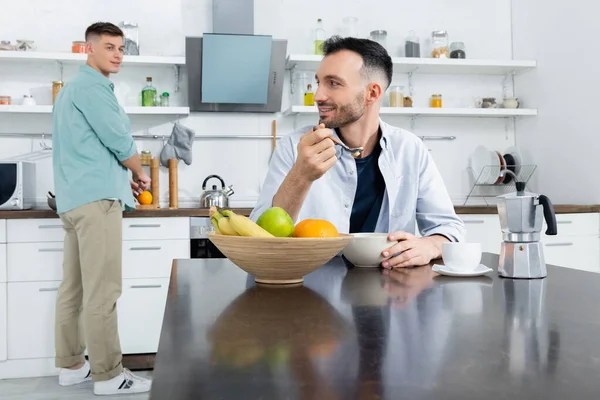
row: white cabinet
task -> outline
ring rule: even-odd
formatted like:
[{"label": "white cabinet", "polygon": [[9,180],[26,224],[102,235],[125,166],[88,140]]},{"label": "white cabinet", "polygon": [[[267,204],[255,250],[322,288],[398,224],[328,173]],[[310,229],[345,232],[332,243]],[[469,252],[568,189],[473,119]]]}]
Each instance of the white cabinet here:
[{"label": "white cabinet", "polygon": [[118,302],[117,310],[118,314],[121,347],[124,354],[145,353],[157,353],[168,289],[169,279],[124,279],[122,295]]},{"label": "white cabinet", "polygon": [[481,243],[482,248],[482,252],[499,253],[502,239],[502,234],[498,215],[494,214],[487,215],[485,214],[471,214],[467,215],[463,214],[458,216],[464,221],[466,232],[466,241],[469,242]]},{"label": "white cabinet", "polygon": [[7,280],[7,249],[6,251],[7,246],[6,244],[0,243],[0,283],[6,282]]},{"label": "white cabinet", "polygon": [[50,358],[55,356],[54,332],[55,318],[55,310],[57,293],[60,282],[24,282],[20,283],[7,283],[7,304],[8,308],[7,317],[8,359]]},{"label": "white cabinet", "polygon": [[123,240],[146,240],[177,239],[190,239],[190,233],[189,218],[183,217],[170,218],[167,217],[163,218],[123,218]]},{"label": "white cabinet", "polygon": [[166,278],[170,277],[172,263],[173,259],[190,257],[190,240],[144,240],[142,241],[124,241],[122,250],[123,254],[123,278]]},{"label": "white cabinet", "polygon": [[8,281],[13,282],[58,281],[62,280],[62,264],[64,256],[63,250],[64,242],[40,242],[38,243],[8,243],[7,248]]},{"label": "white cabinet", "polygon": [[7,283],[0,283],[0,362],[7,360]]},{"label": "white cabinet", "polygon": [[547,264],[562,266],[575,269],[596,272],[600,272],[600,240],[597,235],[590,235],[588,236],[563,236],[547,237],[542,240],[544,247],[544,255]]},{"label": "white cabinet", "polygon": [[0,220],[0,243],[6,243],[6,220]]},{"label": "white cabinet", "polygon": [[[577,214],[556,214],[558,233],[559,236],[581,236],[594,235],[598,236],[600,233],[600,214],[594,213],[581,213]],[[546,232],[547,226],[544,220],[542,233]]]},{"label": "white cabinet", "polygon": [[59,219],[16,219],[7,221],[7,243],[24,243],[47,242],[60,242],[64,241],[64,233],[62,223]]}]

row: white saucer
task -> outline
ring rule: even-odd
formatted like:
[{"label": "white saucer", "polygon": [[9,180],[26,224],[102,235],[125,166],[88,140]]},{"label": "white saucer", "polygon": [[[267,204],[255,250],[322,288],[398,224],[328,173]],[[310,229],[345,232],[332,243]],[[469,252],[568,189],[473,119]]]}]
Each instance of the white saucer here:
[{"label": "white saucer", "polygon": [[478,276],[486,274],[494,270],[482,264],[479,265],[476,269],[469,271],[455,271],[441,265],[435,264],[432,268],[433,271],[440,274],[448,276],[465,277]]}]

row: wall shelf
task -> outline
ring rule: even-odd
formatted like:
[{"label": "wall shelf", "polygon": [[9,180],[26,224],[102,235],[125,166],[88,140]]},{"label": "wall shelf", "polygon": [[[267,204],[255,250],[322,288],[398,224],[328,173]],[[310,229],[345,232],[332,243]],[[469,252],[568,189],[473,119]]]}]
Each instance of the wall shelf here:
[{"label": "wall shelf", "polygon": [[[132,115],[189,115],[190,111],[188,107],[124,107],[127,114]],[[24,106],[20,105],[0,105],[0,115],[5,114],[51,114],[53,106],[49,105]]]},{"label": "wall shelf", "polygon": [[[446,117],[465,117],[488,118],[500,118],[526,116],[537,116],[537,109],[512,109],[468,108],[402,108],[382,107],[380,111],[380,115],[417,116]],[[317,107],[293,106],[284,111],[284,116],[299,115],[305,115],[318,114]]]},{"label": "wall shelf", "polygon": [[[87,54],[82,54],[62,52],[49,52],[27,51],[0,51],[0,62],[8,61],[23,62],[56,62],[66,64],[83,64],[87,58]],[[173,56],[169,57],[157,56],[124,56],[123,61],[123,65],[157,66],[166,65],[182,66],[186,64],[186,58]]]},{"label": "wall shelf", "polygon": [[[423,58],[413,58],[393,57],[394,73],[442,74],[459,74],[468,75],[472,74],[487,75],[506,75],[514,73],[517,74],[537,67],[536,61],[518,60],[469,59],[445,59]],[[302,70],[316,70],[323,57],[319,55],[289,54],[287,58],[286,68],[289,70],[295,69]]]}]

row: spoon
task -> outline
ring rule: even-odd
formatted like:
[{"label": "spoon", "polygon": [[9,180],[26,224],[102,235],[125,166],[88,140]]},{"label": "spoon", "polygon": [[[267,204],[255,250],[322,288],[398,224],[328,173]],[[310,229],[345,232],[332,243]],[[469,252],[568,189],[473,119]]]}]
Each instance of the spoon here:
[{"label": "spoon", "polygon": [[[343,149],[350,153],[353,158],[359,158],[363,152],[364,151],[363,147],[353,148],[351,148],[346,145],[336,138],[334,137],[329,138],[337,145],[341,146]],[[313,130],[314,131],[318,129],[318,127],[314,127]]]}]

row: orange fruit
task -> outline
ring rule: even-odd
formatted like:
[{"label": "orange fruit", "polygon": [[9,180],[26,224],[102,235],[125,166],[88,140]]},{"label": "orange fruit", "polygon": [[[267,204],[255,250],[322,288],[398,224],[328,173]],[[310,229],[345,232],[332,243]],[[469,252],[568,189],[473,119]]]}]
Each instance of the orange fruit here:
[{"label": "orange fruit", "polygon": [[293,237],[316,238],[338,237],[339,233],[334,225],[330,222],[326,220],[311,219],[307,219],[300,222],[296,225],[294,230]]},{"label": "orange fruit", "polygon": [[153,197],[151,193],[148,191],[144,191],[138,195],[137,198],[138,202],[142,205],[148,205],[152,204]]}]

